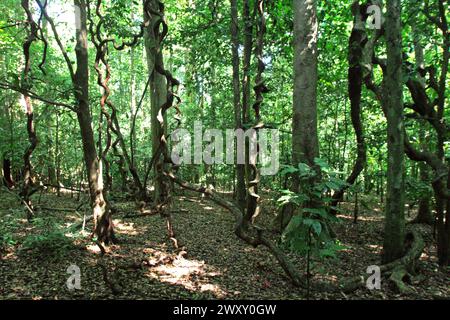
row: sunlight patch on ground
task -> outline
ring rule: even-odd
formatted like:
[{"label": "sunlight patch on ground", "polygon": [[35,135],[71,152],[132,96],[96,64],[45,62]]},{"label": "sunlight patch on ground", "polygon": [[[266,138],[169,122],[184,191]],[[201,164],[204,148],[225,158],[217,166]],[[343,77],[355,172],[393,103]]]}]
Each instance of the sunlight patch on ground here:
[{"label": "sunlight patch on ground", "polygon": [[351,246],[350,244],[342,243],[341,244],[345,247],[342,249],[338,251],[341,252],[352,253],[354,251]]},{"label": "sunlight patch on ground", "polygon": [[368,245],[367,245],[371,250],[372,251],[375,253],[381,253],[382,249],[382,246],[380,245],[370,244]]},{"label": "sunlight patch on ground", "polygon": [[135,229],[135,224],[131,222],[124,222],[120,220],[116,219],[114,220],[113,221],[115,230],[118,234],[137,235],[140,233]]},{"label": "sunlight patch on ground", "polygon": [[382,221],[382,217],[374,216],[361,216],[357,218],[359,219],[357,220],[362,221],[369,221],[373,222]]},{"label": "sunlight patch on ground", "polygon": [[204,261],[192,260],[178,256],[170,263],[159,264],[157,263],[171,257],[169,255],[161,252],[156,252],[153,250],[156,255],[149,260],[149,264],[153,264],[157,265],[149,269],[147,275],[152,278],[162,282],[174,285],[180,285],[189,290],[203,292],[211,292],[218,298],[224,298],[227,294],[220,286],[208,282],[206,278],[218,276],[222,273],[207,270],[208,268]]},{"label": "sunlight patch on ground", "polygon": [[[375,222],[382,221],[382,216],[358,216],[358,221],[371,222]],[[338,214],[337,217],[343,219],[353,220],[355,218],[351,215]]]},{"label": "sunlight patch on ground", "polygon": [[324,280],[329,282],[336,283],[338,281],[338,277],[335,275],[331,275],[321,274],[317,276],[316,275],[317,279],[324,281]]},{"label": "sunlight patch on ground", "polygon": [[16,260],[17,258],[16,254],[14,253],[16,252],[10,252],[6,254],[3,254],[2,256],[2,260]]},{"label": "sunlight patch on ground", "polygon": [[90,253],[99,254],[101,253],[101,251],[98,245],[94,244],[89,244],[91,245],[87,245],[86,248]]},{"label": "sunlight patch on ground", "polygon": [[425,252],[423,252],[420,257],[419,259],[423,261],[426,261],[431,259],[433,257],[431,257]]}]

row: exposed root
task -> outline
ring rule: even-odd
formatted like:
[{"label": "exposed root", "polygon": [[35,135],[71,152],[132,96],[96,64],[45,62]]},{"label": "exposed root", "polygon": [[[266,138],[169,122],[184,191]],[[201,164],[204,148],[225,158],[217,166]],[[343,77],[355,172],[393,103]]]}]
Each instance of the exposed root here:
[{"label": "exposed root", "polygon": [[[422,236],[419,231],[412,229],[406,234],[405,241],[406,253],[403,257],[385,265],[380,265],[381,276],[389,276],[389,282],[395,286],[400,293],[411,293],[410,289],[404,282],[410,282],[411,274],[414,274],[417,268],[417,263],[422,253],[425,246],[425,243]],[[349,293],[356,290],[364,287],[369,276],[369,274],[364,274],[362,275],[344,280],[337,290],[345,293]]]},{"label": "exposed root", "polygon": [[389,281],[395,288],[399,293],[404,294],[409,294],[413,293],[411,288],[407,286],[405,282],[410,283],[411,281],[411,276],[406,270],[404,266],[397,266],[392,272],[391,276],[389,277]]},{"label": "exposed root", "polygon": [[103,279],[105,283],[111,290],[114,295],[118,295],[122,293],[123,289],[121,285],[119,285],[117,279],[115,279],[116,277],[115,271],[113,271],[111,275],[109,274],[106,265],[99,261],[99,265],[102,271],[102,273]]},{"label": "exposed root", "polygon": [[253,225],[248,225],[244,228],[243,214],[237,205],[219,196],[211,189],[200,186],[193,185],[176,177],[173,173],[166,173],[164,174],[171,179],[175,183],[185,189],[204,194],[213,202],[230,211],[234,215],[236,223],[235,225],[234,232],[239,238],[256,248],[257,246],[262,245],[268,248],[271,253],[276,259],[282,268],[296,287],[306,288],[306,282],[301,278],[296,269],[286,256],[266,235],[268,231]]}]

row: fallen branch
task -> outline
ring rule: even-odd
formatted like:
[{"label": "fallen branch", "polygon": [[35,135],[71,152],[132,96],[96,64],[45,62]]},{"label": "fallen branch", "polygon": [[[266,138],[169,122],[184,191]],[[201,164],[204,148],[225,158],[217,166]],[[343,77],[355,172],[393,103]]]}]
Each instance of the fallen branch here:
[{"label": "fallen branch", "polygon": [[48,211],[66,212],[75,212],[78,211],[74,208],[60,208],[44,207],[38,207],[38,209]]},{"label": "fallen branch", "polygon": [[73,188],[73,187],[58,186],[50,184],[43,184],[44,187],[58,189],[68,190],[70,191],[83,193],[81,192],[87,192],[87,190]]},{"label": "fallen branch", "polygon": [[2,191],[3,190],[12,195],[16,197],[19,201],[23,203],[26,208],[31,215],[32,216],[34,216],[34,212],[32,208],[28,205],[24,199],[17,194],[4,187],[2,187]]}]

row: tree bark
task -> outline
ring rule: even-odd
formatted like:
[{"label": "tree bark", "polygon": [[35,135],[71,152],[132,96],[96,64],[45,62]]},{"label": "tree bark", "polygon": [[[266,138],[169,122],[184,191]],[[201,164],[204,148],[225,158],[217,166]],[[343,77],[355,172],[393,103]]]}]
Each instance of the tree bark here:
[{"label": "tree bark", "polygon": [[[33,185],[32,176],[32,168],[31,159],[33,152],[37,147],[38,141],[35,129],[33,104],[30,97],[26,94],[23,95],[25,101],[27,121],[27,130],[29,145],[26,150],[23,157],[24,164],[23,169],[23,184],[20,194],[29,208],[33,208],[30,197],[30,189]],[[23,74],[23,86],[28,88],[29,74],[31,68],[30,49],[32,44],[36,39],[38,29],[37,25],[33,19],[32,12],[30,11],[29,0],[22,0],[22,6],[26,13],[28,23],[30,28],[27,39],[23,45],[23,50],[25,58],[25,66]],[[27,214],[27,218],[30,222],[33,218],[32,214],[32,210],[26,210]]]},{"label": "tree bark", "polygon": [[14,182],[12,175],[11,168],[11,163],[10,159],[4,157],[2,161],[2,169],[3,181],[5,185],[8,189],[12,189],[13,188],[15,183]]},{"label": "tree bark", "polygon": [[75,97],[77,101],[77,117],[80,129],[83,147],[84,158],[89,186],[91,206],[93,211],[94,223],[94,231],[98,242],[107,244],[115,241],[113,226],[109,205],[103,191],[102,175],[101,168],[96,148],[95,143],[92,125],[92,119],[89,104],[89,79],[87,31],[87,27],[86,4],[85,0],[74,0],[74,4],[79,8],[79,29],[76,30],[76,49],[75,47],[77,65],[77,69],[74,77]]},{"label": "tree bark", "polygon": [[403,132],[404,128],[403,119],[402,68],[401,7],[400,0],[387,0],[387,7],[385,35],[387,44],[387,66],[383,86],[383,102],[387,117],[388,162],[386,214],[384,233],[383,256],[383,263],[388,263],[397,259],[403,255],[403,246],[405,234],[404,201],[404,137]]},{"label": "tree bark", "polygon": [[[319,147],[317,127],[317,93],[318,71],[318,53],[317,49],[318,31],[318,25],[315,0],[294,0],[294,80],[292,138],[292,163],[295,168],[300,163],[305,163],[312,167],[316,167],[314,159],[319,156]],[[276,219],[276,226],[280,231],[284,229],[290,221],[294,212],[294,208],[292,204],[285,205]],[[291,191],[297,193],[300,191],[300,184],[299,177],[294,173]],[[309,183],[310,188],[314,182],[312,179]],[[303,186],[305,189],[309,186]]]},{"label": "tree bark", "polygon": [[[236,129],[242,129],[242,107],[240,97],[240,85],[239,68],[240,70],[239,61],[239,54],[238,50],[239,46],[238,10],[237,5],[237,0],[230,0],[231,4],[231,36],[232,52],[233,82],[233,97],[235,121]],[[236,187],[235,192],[236,200],[241,210],[244,210],[246,202],[245,173],[245,165],[241,164],[236,164]]]},{"label": "tree bark", "polygon": [[[354,164],[352,171],[346,180],[347,186],[340,189],[333,195],[333,199],[331,203],[331,207],[336,207],[342,199],[345,191],[349,186],[354,184],[360,174],[363,170],[366,164],[366,149],[361,114],[361,104],[363,77],[363,55],[364,47],[367,41],[367,37],[365,29],[365,24],[367,20],[367,5],[360,5],[357,0],[352,7],[354,18],[353,27],[349,42],[349,47],[348,60],[349,64],[348,75],[348,91],[351,107],[351,120],[355,132],[357,145],[357,158]],[[332,208],[332,213],[336,214],[336,210]]]},{"label": "tree bark", "polygon": [[[159,149],[161,143],[160,138],[163,133],[158,121],[158,114],[161,108],[166,102],[166,93],[167,95],[166,80],[164,75],[156,71],[156,65],[163,66],[163,58],[160,46],[160,36],[158,32],[155,32],[155,26],[161,18],[155,14],[151,14],[146,10],[145,5],[147,2],[149,9],[155,12],[159,11],[157,0],[144,1],[144,20],[150,22],[144,33],[145,41],[145,48],[147,56],[147,60],[148,72],[150,76],[150,84],[149,84],[151,99],[151,123],[152,145],[152,157],[158,156],[153,162],[154,184],[154,205],[161,203],[162,191],[164,188],[162,170],[158,170],[158,167],[164,166],[164,161]],[[164,121],[166,124],[166,119],[164,116]]]}]

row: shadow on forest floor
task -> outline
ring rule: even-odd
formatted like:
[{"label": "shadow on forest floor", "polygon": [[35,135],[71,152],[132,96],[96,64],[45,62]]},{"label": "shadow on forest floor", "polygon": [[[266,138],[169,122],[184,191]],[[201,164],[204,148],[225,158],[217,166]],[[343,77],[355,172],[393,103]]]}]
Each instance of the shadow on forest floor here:
[{"label": "shadow on forest floor", "polygon": [[[43,195],[39,206],[47,208],[39,212],[38,217],[32,225],[26,221],[23,207],[10,194],[0,193],[0,299],[236,299],[304,299],[303,293],[293,286],[273,257],[263,248],[253,248],[240,241],[232,232],[234,221],[230,213],[191,193],[178,197],[173,207],[173,217],[178,240],[185,249],[186,255],[176,254],[166,240],[165,223],[159,216],[151,216],[124,218],[127,214],[134,214],[136,210],[134,202],[115,202],[118,211],[113,218],[120,243],[110,247],[110,252],[101,259],[96,245],[89,238],[89,232],[70,232],[67,226],[82,220],[82,213],[46,209],[76,209],[80,203],[68,196]],[[346,248],[338,254],[338,259],[317,262],[317,271],[313,277],[335,282],[347,277],[364,273],[368,266],[379,264],[382,241],[383,218],[381,214],[382,210],[375,205],[363,209],[358,224],[353,224],[351,204],[344,204],[343,209],[348,208],[349,214],[340,214],[341,222],[333,226],[339,239]],[[363,289],[348,295],[340,293],[313,293],[313,299],[426,299],[450,297],[450,273],[437,269],[435,248],[431,243],[430,228],[422,227],[428,244],[420,262],[421,273],[413,279],[412,293],[406,296],[397,294],[386,285],[380,290],[371,291]],[[74,263],[81,269],[81,290],[68,291],[66,284],[68,277],[67,268]],[[257,223],[268,226],[277,211],[270,202],[270,194],[265,194],[263,204],[265,208]],[[108,277],[122,289],[115,295],[105,281],[99,262],[106,267]],[[292,254],[288,254],[300,271],[305,269],[304,259]],[[92,226],[89,222],[85,229],[90,231]]]}]

